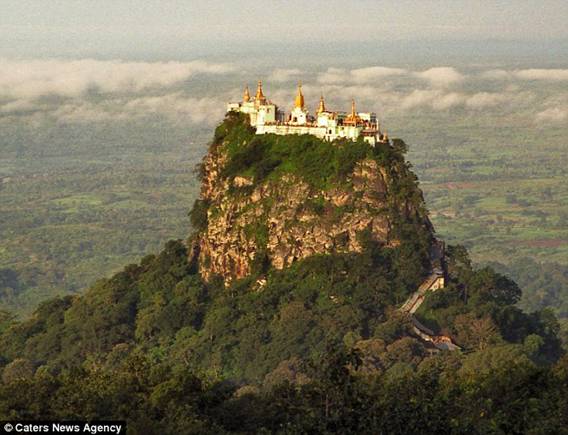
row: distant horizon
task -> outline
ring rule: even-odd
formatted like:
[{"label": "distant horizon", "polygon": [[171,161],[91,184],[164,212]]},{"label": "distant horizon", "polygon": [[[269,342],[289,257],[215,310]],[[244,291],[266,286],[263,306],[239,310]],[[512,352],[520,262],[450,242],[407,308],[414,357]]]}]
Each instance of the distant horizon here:
[{"label": "distant horizon", "polygon": [[358,0],[347,3],[339,0],[315,0],[307,4],[298,0],[284,2],[265,0],[262,4],[249,0],[243,0],[230,6],[222,0],[163,1],[151,0],[98,1],[96,5],[86,0],[77,0],[72,3],[61,0],[54,0],[48,3],[37,0],[22,0],[4,9],[0,22],[0,37],[3,41],[0,57],[80,57],[139,59],[186,59],[190,56],[227,55],[250,52],[257,53],[267,48],[287,53],[294,48],[293,56],[303,57],[305,52],[322,51],[331,53],[343,47],[376,46],[389,49],[433,46],[430,55],[440,50],[442,55],[456,45],[478,53],[487,53],[496,50],[503,55],[502,47],[514,48],[515,53],[522,54],[523,50],[543,58],[557,56],[568,58],[568,27],[568,3],[562,0],[528,0],[521,2],[510,0],[480,4],[466,0],[420,0],[378,1]]},{"label": "distant horizon", "polygon": [[314,42],[309,45],[295,42],[284,43],[268,42],[251,44],[235,41],[222,45],[210,42],[202,43],[195,41],[182,47],[165,45],[153,47],[149,45],[141,46],[134,49],[130,47],[117,47],[105,52],[85,46],[58,52],[46,48],[41,50],[27,50],[17,47],[0,49],[0,59],[17,60],[50,59],[75,60],[85,59],[154,62],[206,60],[218,62],[228,62],[252,66],[275,65],[276,58],[279,66],[287,67],[312,65],[318,67],[328,63],[353,67],[377,64],[393,67],[419,65],[428,66],[449,65],[496,64],[513,66],[521,68],[536,67],[556,68],[568,66],[568,38],[543,41],[499,40],[490,39],[482,40],[428,40],[368,41],[364,42],[342,41],[330,45],[322,42]]}]

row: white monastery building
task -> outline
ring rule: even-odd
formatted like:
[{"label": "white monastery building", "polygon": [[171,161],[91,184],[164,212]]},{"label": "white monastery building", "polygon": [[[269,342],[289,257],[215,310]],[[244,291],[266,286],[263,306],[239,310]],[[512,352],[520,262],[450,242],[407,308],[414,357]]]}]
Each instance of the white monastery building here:
[{"label": "white monastery building", "polygon": [[386,132],[382,133],[375,113],[356,112],[355,101],[352,101],[351,113],[330,111],[326,108],[324,99],[322,94],[315,116],[310,115],[305,105],[301,84],[298,85],[298,89],[293,108],[288,114],[282,111],[264,96],[261,82],[259,80],[255,97],[251,98],[248,85],[245,89],[242,102],[228,103],[226,111],[236,111],[250,115],[250,125],[256,128],[256,134],[276,134],[280,135],[297,134],[310,134],[322,139],[332,141],[339,138],[348,138],[354,140],[362,136],[365,141],[373,145],[380,143],[390,143]]}]

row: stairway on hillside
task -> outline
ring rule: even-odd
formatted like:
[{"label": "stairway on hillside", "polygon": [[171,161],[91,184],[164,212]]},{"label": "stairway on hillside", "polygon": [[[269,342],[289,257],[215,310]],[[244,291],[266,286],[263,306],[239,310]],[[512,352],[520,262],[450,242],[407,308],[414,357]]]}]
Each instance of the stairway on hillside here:
[{"label": "stairway on hillside", "polygon": [[431,252],[431,262],[433,266],[432,273],[427,277],[413,294],[405,301],[400,310],[409,315],[413,325],[413,331],[421,338],[425,341],[432,343],[437,348],[443,350],[456,350],[461,349],[447,336],[434,334],[434,332],[425,326],[414,317],[414,314],[424,302],[426,295],[429,291],[435,291],[445,287],[445,275],[443,267],[444,249],[443,242],[437,241],[433,244]]}]

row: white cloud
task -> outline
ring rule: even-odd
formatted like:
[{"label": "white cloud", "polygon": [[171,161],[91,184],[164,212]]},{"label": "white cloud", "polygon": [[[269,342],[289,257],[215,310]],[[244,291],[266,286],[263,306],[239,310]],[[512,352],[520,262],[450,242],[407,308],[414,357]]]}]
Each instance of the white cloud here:
[{"label": "white cloud", "polygon": [[363,68],[351,70],[350,73],[356,83],[363,83],[372,82],[378,79],[391,76],[398,76],[403,75],[407,73],[407,71],[403,69],[378,66],[371,67]]},{"label": "white cloud", "polygon": [[386,78],[401,77],[412,77],[419,78],[426,81],[431,85],[437,87],[445,87],[463,81],[465,77],[453,67],[434,67],[424,71],[411,71],[400,68],[394,68],[379,66],[368,67],[350,70],[330,67],[323,73],[319,74],[317,81],[323,84],[346,84],[350,83],[361,84],[371,84]]},{"label": "white cloud", "polygon": [[[372,110],[382,113],[397,113],[421,109],[427,109],[441,111],[459,107],[471,110],[489,109],[499,107],[509,110],[530,107],[534,107],[534,96],[531,92],[523,91],[517,87],[508,87],[500,92],[479,92],[451,91],[441,88],[411,88],[407,90],[366,84],[362,85],[350,85],[330,84],[325,86],[326,105],[332,110],[338,110],[349,111],[351,98],[355,98],[358,108],[363,111]],[[276,103],[287,109],[292,106],[295,89],[280,89],[269,95]],[[308,107],[313,109],[316,107],[320,91],[317,85],[305,84],[304,91]]]},{"label": "white cloud", "polygon": [[28,61],[0,59],[0,97],[18,99],[31,99],[49,95],[57,95],[67,97],[76,97],[86,93],[90,90],[97,90],[104,93],[115,92],[138,92],[152,88],[169,87],[184,81],[196,74],[221,74],[233,71],[234,67],[228,64],[214,64],[203,61],[181,62],[126,62],[118,60],[106,61],[89,59],[75,60],[32,60]]},{"label": "white cloud", "polygon": [[51,116],[59,123],[81,123],[143,119],[149,116],[158,115],[166,117],[172,121],[179,121],[191,123],[203,123],[211,125],[219,122],[224,113],[224,105],[222,101],[212,98],[194,98],[185,96],[181,93],[171,93],[166,95],[156,96],[146,96],[130,99],[116,99],[107,101],[103,103],[97,103],[88,101],[74,100],[65,103],[52,112],[45,115]]},{"label": "white cloud", "polygon": [[4,122],[10,123],[19,120],[31,125],[33,121],[51,121],[59,123],[81,123],[127,121],[145,119],[155,116],[163,117],[173,122],[196,123],[211,125],[218,123],[223,117],[225,109],[225,103],[221,97],[211,98],[196,98],[187,96],[180,92],[154,96],[133,96],[109,97],[102,101],[82,98],[67,99],[58,105],[43,102],[19,100],[0,105],[0,118]]},{"label": "white cloud", "polygon": [[409,93],[400,95],[399,100],[394,100],[392,104],[401,110],[408,110],[418,108],[428,108],[439,111],[459,107],[472,110],[491,109],[499,107],[499,110],[513,111],[524,110],[528,108],[533,109],[535,105],[535,96],[532,92],[522,91],[486,92],[469,93],[463,92],[451,92],[441,89],[429,89],[427,90],[417,89]]},{"label": "white cloud", "polygon": [[559,81],[563,81],[568,80],[568,69],[527,69],[523,70],[515,71],[514,76],[520,79],[527,80],[542,80]]},{"label": "white cloud", "polygon": [[521,80],[556,81],[564,81],[568,80],[568,69],[547,69],[535,68],[533,69],[514,70],[510,71],[499,69],[486,71],[480,75],[481,77],[486,79],[501,80],[511,80],[516,79]]},{"label": "white cloud", "polygon": [[475,94],[468,97],[465,102],[466,106],[475,109],[479,109],[498,106],[498,105],[503,103],[509,99],[508,95],[500,93],[495,93],[481,92]]},{"label": "white cloud", "polygon": [[422,106],[426,106],[431,105],[434,100],[438,97],[438,92],[430,90],[419,90],[417,89],[406,95],[401,98],[399,106],[403,109],[409,109]]},{"label": "white cloud", "polygon": [[464,76],[458,71],[452,67],[434,67],[422,72],[416,72],[414,75],[419,78],[428,81],[432,86],[439,87],[444,87],[460,82],[464,80]]},{"label": "white cloud", "polygon": [[318,82],[324,84],[329,84],[346,83],[349,79],[349,73],[344,69],[329,67],[327,71],[318,75]]},{"label": "white cloud", "polygon": [[398,106],[403,110],[418,108],[422,107],[429,108],[436,110],[443,110],[462,105],[466,102],[467,96],[461,93],[453,92],[445,92],[441,90],[423,90],[417,89],[407,94],[401,95]]},{"label": "white cloud", "polygon": [[[148,115],[157,114],[176,120],[211,123],[216,122],[223,116],[225,102],[220,99],[188,97],[181,92],[173,92],[171,88],[198,74],[223,74],[235,71],[231,64],[211,63],[203,61],[179,62],[146,62],[102,61],[90,59],[74,60],[16,60],[0,59],[0,113],[4,118],[33,120],[50,119],[59,122],[95,122],[141,118]],[[93,89],[104,96],[93,98]],[[53,96],[58,98],[41,98]]]},{"label": "white cloud", "polygon": [[277,82],[286,82],[291,80],[303,73],[300,69],[284,69],[278,68],[274,70],[267,80]]},{"label": "white cloud", "polygon": [[433,100],[432,104],[432,108],[436,110],[445,110],[457,106],[462,105],[464,102],[466,97],[462,94],[454,92],[449,93],[440,95],[439,97]]},{"label": "white cloud", "polygon": [[225,112],[225,105],[219,99],[211,98],[195,98],[187,97],[180,93],[174,93],[161,96],[153,97],[142,97],[129,101],[125,106],[125,112],[132,116],[145,116],[149,114],[156,114],[167,115],[174,118],[187,120],[196,123],[215,123],[219,121]]}]

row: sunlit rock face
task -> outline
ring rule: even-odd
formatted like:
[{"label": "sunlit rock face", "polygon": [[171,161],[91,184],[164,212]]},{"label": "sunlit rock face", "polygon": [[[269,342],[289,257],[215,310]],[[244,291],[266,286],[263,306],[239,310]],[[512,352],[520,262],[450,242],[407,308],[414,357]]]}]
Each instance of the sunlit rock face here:
[{"label": "sunlit rock face", "polygon": [[197,263],[202,276],[207,280],[219,274],[227,284],[252,273],[263,264],[282,269],[296,261],[316,254],[360,252],[364,238],[371,239],[385,246],[396,246],[399,242],[394,224],[408,221],[419,222],[426,231],[432,230],[425,210],[422,195],[416,184],[411,185],[411,194],[401,197],[397,184],[411,173],[405,163],[387,168],[371,158],[364,158],[356,162],[350,174],[325,189],[313,187],[297,174],[286,173],[276,178],[272,177],[258,183],[253,176],[244,174],[232,177],[223,177],[223,170],[229,159],[223,143],[212,145],[203,162],[200,200],[208,204],[206,226],[194,237],[194,245],[198,253]]}]

